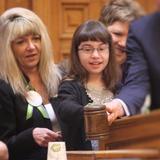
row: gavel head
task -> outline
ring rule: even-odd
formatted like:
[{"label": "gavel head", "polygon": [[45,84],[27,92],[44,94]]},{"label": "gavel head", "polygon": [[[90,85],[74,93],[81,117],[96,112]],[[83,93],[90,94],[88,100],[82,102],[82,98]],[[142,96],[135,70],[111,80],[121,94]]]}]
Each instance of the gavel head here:
[{"label": "gavel head", "polygon": [[89,104],[91,105],[86,105],[84,108],[84,123],[85,127],[86,139],[91,140],[100,139],[105,137],[108,133],[108,125],[106,109],[105,105],[95,105]]}]

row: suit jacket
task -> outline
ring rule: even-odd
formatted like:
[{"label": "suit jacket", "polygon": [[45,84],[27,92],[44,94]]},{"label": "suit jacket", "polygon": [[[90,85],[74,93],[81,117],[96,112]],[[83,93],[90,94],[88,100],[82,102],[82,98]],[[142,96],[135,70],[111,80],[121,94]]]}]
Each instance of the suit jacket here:
[{"label": "suit jacket", "polygon": [[43,118],[40,112],[38,111],[36,107],[34,107],[33,112],[33,114],[31,118],[27,120],[26,119],[27,108],[28,104],[25,99],[20,96],[13,93],[13,91],[9,85],[4,82],[4,81],[0,80],[0,140],[5,141],[7,144],[9,151],[10,160],[45,160],[47,156],[47,148],[41,147],[35,143],[34,138],[33,140],[32,132],[35,127],[42,127],[50,129],[52,129],[51,123],[52,122],[48,119]]},{"label": "suit jacket", "polygon": [[130,28],[127,43],[127,48],[128,58],[126,63],[127,69],[125,72],[125,77],[123,82],[124,84],[118,96],[117,97],[123,100],[127,105],[131,114],[133,114],[137,113],[140,109],[140,107],[143,103],[144,99],[149,90],[151,84],[151,96],[152,100],[151,105],[151,109],[159,108],[160,104],[160,97],[159,99],[160,92],[160,13],[154,13],[154,14],[146,16],[134,22],[133,23]]},{"label": "suit jacket", "polygon": [[58,95],[58,97],[54,99],[54,106],[58,116],[60,119],[60,123],[64,140],[66,143],[67,150],[92,150],[90,141],[87,141],[85,136],[84,121],[83,110],[84,106],[88,104],[89,102],[93,102],[89,97],[86,92],[85,88],[83,86],[79,81],[73,80],[66,80],[61,83],[61,84],[59,88]]}]

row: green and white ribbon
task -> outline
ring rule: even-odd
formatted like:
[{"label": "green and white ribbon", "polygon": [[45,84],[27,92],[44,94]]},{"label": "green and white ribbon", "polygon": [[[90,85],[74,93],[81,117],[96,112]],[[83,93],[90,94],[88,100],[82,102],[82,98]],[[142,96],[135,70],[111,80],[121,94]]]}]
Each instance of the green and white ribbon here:
[{"label": "green and white ribbon", "polygon": [[26,120],[27,120],[31,118],[33,114],[33,108],[36,107],[39,111],[43,117],[49,119],[49,118],[48,114],[46,110],[43,106],[44,105],[37,106],[33,106],[30,104],[29,103],[27,109]]},{"label": "green and white ribbon", "polygon": [[32,117],[33,113],[33,109],[35,106],[37,110],[38,109],[41,114],[44,118],[49,118],[49,116],[47,112],[47,111],[42,104],[42,99],[41,95],[37,92],[33,90],[31,90],[27,92],[26,101],[27,99],[28,104],[27,109],[26,120],[30,119]]}]

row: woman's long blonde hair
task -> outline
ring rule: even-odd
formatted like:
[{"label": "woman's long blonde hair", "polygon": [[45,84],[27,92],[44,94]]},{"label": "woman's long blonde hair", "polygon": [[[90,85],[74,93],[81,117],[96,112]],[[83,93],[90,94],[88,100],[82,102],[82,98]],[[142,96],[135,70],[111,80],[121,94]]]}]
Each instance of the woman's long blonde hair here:
[{"label": "woman's long blonde hair", "polygon": [[26,92],[26,86],[24,82],[24,76],[18,65],[13,53],[11,46],[12,41],[18,37],[21,36],[28,34],[39,34],[41,37],[41,44],[42,48],[40,60],[39,65],[38,67],[41,78],[47,89],[49,96],[54,96],[57,92],[58,87],[60,79],[61,79],[60,73],[53,61],[53,54],[51,42],[47,30],[45,26],[41,20],[36,14],[31,11],[27,9],[21,8],[13,8],[6,11],[1,15],[0,20],[0,78],[4,80],[7,84],[8,82],[12,88],[14,93],[17,94],[24,96]]}]

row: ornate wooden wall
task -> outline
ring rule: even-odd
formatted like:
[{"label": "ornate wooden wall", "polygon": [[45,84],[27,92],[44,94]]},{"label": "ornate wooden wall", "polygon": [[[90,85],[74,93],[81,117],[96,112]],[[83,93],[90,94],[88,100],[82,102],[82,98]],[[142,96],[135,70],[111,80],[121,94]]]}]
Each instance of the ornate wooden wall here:
[{"label": "ornate wooden wall", "polygon": [[[24,7],[32,10],[38,14],[42,19],[47,26],[53,43],[54,51],[54,58],[57,62],[61,60],[67,56],[69,54],[71,38],[74,31],[77,26],[84,21],[88,19],[97,19],[101,8],[108,0],[0,0],[0,14],[8,8],[20,6],[20,7]],[[144,7],[145,8],[147,12],[151,12],[153,10],[154,6],[154,1],[152,0],[138,0]]]}]

